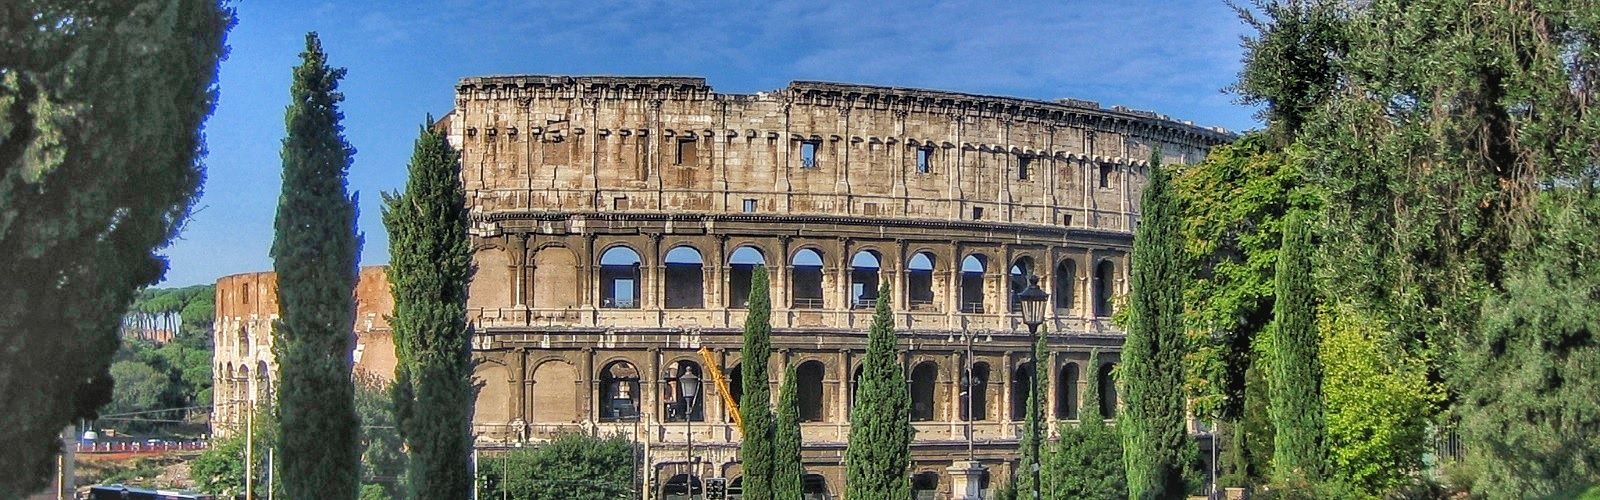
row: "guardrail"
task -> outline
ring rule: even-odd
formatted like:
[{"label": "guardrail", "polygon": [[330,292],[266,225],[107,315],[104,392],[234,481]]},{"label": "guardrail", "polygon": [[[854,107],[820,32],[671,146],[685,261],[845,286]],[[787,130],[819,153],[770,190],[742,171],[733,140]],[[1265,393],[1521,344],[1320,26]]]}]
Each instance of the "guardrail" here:
[{"label": "guardrail", "polygon": [[78,442],[75,446],[75,452],[82,454],[105,453],[135,453],[202,450],[209,448],[209,443],[202,441],[164,441],[155,443],[145,442]]}]

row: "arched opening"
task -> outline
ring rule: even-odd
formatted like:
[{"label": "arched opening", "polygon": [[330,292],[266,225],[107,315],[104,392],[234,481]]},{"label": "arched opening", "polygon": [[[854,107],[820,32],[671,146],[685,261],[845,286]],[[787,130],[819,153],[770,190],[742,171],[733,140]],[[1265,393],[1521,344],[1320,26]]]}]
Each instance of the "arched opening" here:
[{"label": "arched opening", "polygon": [[[741,366],[736,365],[727,371],[729,390],[729,394],[735,403],[742,406],[742,397],[743,393],[742,374]],[[731,409],[727,416],[729,423],[734,422]]]},{"label": "arched opening", "polygon": [[1116,276],[1115,264],[1109,260],[1103,260],[1097,265],[1094,280],[1094,312],[1097,317],[1109,317],[1114,314],[1112,302]]},{"label": "arched opening", "polygon": [[704,492],[702,482],[698,476],[687,474],[676,474],[669,477],[662,487],[663,498],[671,500],[697,500],[701,498]]},{"label": "arched opening", "polygon": [[933,500],[937,498],[939,483],[939,476],[936,472],[926,471],[914,475],[912,479],[912,498],[916,500]]},{"label": "arched opening", "polygon": [[1027,399],[1033,393],[1034,373],[1033,363],[1025,362],[1017,366],[1012,386],[1011,403],[1011,419],[1019,421],[1026,419]]},{"label": "arched opening", "polygon": [[601,308],[640,308],[639,299],[640,257],[636,252],[626,246],[616,246],[607,250],[602,254],[600,270],[601,290]]},{"label": "arched opening", "polygon": [[988,384],[990,380],[990,365],[985,362],[974,362],[970,373],[962,382],[962,418],[966,420],[981,421],[989,420],[987,394]]},{"label": "arched opening", "polygon": [[875,251],[865,250],[856,253],[851,259],[851,300],[852,308],[861,309],[874,308],[879,286],[881,263],[880,257]]},{"label": "arched opening", "polygon": [[[686,360],[680,360],[669,365],[667,372],[670,378],[663,404],[663,413],[669,422],[693,421],[697,422],[704,421],[704,401],[710,382],[704,378],[700,365],[692,361]],[[698,395],[693,398],[684,398],[679,380],[684,376],[691,373],[704,382],[698,390]]]},{"label": "arched opening", "polygon": [[616,361],[606,365],[601,371],[599,392],[600,412],[600,421],[629,421],[637,418],[638,414],[639,374],[634,365],[625,361]]},{"label": "arched opening", "polygon": [[797,381],[796,386],[799,409],[799,419],[803,422],[819,422],[824,420],[824,384],[825,366],[821,361],[811,360],[801,363],[796,370]]},{"label": "arched opening", "polygon": [[986,270],[986,257],[979,254],[971,254],[963,259],[961,268],[960,291],[960,310],[964,313],[984,313],[984,291],[983,281]]},{"label": "arched opening", "polygon": [[1021,312],[1020,293],[1029,287],[1029,278],[1033,273],[1033,260],[1029,257],[1022,257],[1017,259],[1009,269],[1008,282],[1010,312]]},{"label": "arched opening", "polygon": [[1077,269],[1076,262],[1070,259],[1060,261],[1056,267],[1054,279],[1054,290],[1055,308],[1061,310],[1072,310],[1075,303],[1075,285],[1077,281]]},{"label": "arched opening", "polygon": [[913,309],[930,309],[934,308],[933,276],[934,272],[934,258],[929,252],[918,252],[912,256],[907,265],[907,289],[909,306]]},{"label": "arched opening", "polygon": [[863,369],[864,365],[857,365],[853,371],[851,376],[850,383],[849,405],[847,407],[847,415],[857,402],[857,394],[861,385],[863,374]]},{"label": "arched opening", "polygon": [[240,325],[237,335],[238,342],[237,345],[237,352],[239,357],[248,357],[250,346],[250,339],[247,327]]},{"label": "arched opening", "polygon": [[[532,300],[534,308],[551,309],[565,309],[577,306],[580,283],[577,276],[577,261],[573,253],[566,248],[550,247],[538,251],[533,257],[533,283],[538,285],[527,288],[532,290]],[[476,276],[472,281],[476,285]]]},{"label": "arched opening", "polygon": [[1101,399],[1098,403],[1100,415],[1104,418],[1115,418],[1117,411],[1117,405],[1118,397],[1117,390],[1113,374],[1114,368],[1114,364],[1108,363],[1102,365],[1099,369],[1099,373],[1097,382],[1100,384],[1100,395]]},{"label": "arched opening", "polygon": [[665,257],[665,309],[699,309],[704,307],[704,270],[702,256],[698,250],[688,246],[679,246],[670,250]]},{"label": "arched opening", "polygon": [[933,361],[924,361],[916,366],[911,373],[911,421],[933,421],[935,414],[935,395],[938,378],[938,367]]},{"label": "arched opening", "polygon": [[475,389],[474,396],[473,418],[475,422],[494,424],[510,422],[509,404],[510,398],[509,375],[504,365],[486,362],[478,365],[474,371],[472,383]]},{"label": "arched opening", "polygon": [[245,407],[247,411],[259,403],[255,398],[254,390],[251,378],[251,368],[247,366],[241,366],[238,375],[238,379],[240,399],[246,403]]},{"label": "arched opening", "polygon": [[822,280],[823,276],[822,265],[822,256],[816,250],[805,248],[795,253],[791,261],[792,272],[791,281],[792,307],[796,309],[822,309],[823,303]]},{"label": "arched opening", "polygon": [[491,247],[478,250],[473,255],[475,270],[468,286],[468,299],[469,307],[497,308],[512,305],[513,301],[512,291],[514,287],[510,256],[504,249]]},{"label": "arched opening", "polygon": [[733,251],[730,255],[728,270],[729,276],[729,307],[733,309],[746,309],[748,305],[752,284],[753,269],[758,266],[765,266],[765,258],[763,253],[754,247],[742,246]]},{"label": "arched opening", "polygon": [[576,410],[577,388],[573,381],[577,379],[577,370],[570,364],[563,361],[547,361],[535,367],[532,376],[530,407],[533,422],[552,423],[576,422],[578,418]]},{"label": "arched opening", "polygon": [[805,500],[829,500],[829,495],[827,482],[825,477],[819,474],[812,473],[808,473],[803,477],[802,488],[802,498]]},{"label": "arched opening", "polygon": [[258,393],[258,400],[267,403],[274,401],[274,393],[272,385],[272,375],[265,361],[259,361],[257,367],[256,375],[258,379],[257,389]]},{"label": "arched opening", "polygon": [[1079,418],[1079,392],[1078,385],[1080,377],[1078,365],[1074,363],[1067,363],[1062,367],[1058,376],[1059,380],[1056,389],[1057,402],[1056,409],[1056,419],[1075,420]]},{"label": "arched opening", "polygon": [[743,498],[742,481],[742,476],[734,478],[727,483],[727,493],[729,500],[740,500]]}]

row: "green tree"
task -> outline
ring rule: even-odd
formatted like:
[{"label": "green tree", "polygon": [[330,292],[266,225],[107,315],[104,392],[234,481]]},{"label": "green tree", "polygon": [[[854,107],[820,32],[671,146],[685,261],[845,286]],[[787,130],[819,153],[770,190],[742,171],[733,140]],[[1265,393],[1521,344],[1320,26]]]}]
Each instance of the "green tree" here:
[{"label": "green tree", "polygon": [[780,389],[775,438],[775,449],[773,473],[773,498],[777,500],[798,500],[802,499],[804,468],[802,458],[802,439],[800,427],[796,369],[794,365],[788,365]]},{"label": "green tree", "polygon": [[601,438],[578,434],[565,434],[535,448],[517,450],[498,455],[480,455],[479,468],[482,481],[478,497],[486,499],[506,498],[528,500],[541,499],[610,500],[636,497],[633,479],[637,451],[629,440],[620,436]]},{"label": "green tree", "polygon": [[1125,402],[1118,426],[1123,438],[1125,459],[1130,499],[1181,498],[1185,492],[1184,472],[1186,440],[1183,362],[1185,351],[1182,317],[1182,292],[1188,275],[1179,253],[1177,209],[1168,191],[1168,173],[1160,164],[1160,151],[1152,156],[1150,180],[1142,196],[1142,220],[1136,231],[1132,259],[1130,310],[1131,322],[1123,348],[1120,376]]},{"label": "green tree", "polygon": [[253,448],[252,453],[247,453],[246,435],[243,428],[225,438],[214,440],[209,447],[189,464],[189,477],[201,492],[230,497],[245,494],[245,475],[247,454],[251,459],[250,470],[254,471],[251,485],[255,497],[264,497],[270,481],[277,477],[267,466],[267,451],[275,448],[279,435],[271,410],[263,408],[256,411],[253,417],[253,432],[249,437]]},{"label": "green tree", "polygon": [[1385,350],[1382,342],[1391,337],[1387,327],[1376,319],[1356,314],[1354,308],[1344,304],[1323,306],[1316,318],[1321,338],[1320,360],[1324,368],[1323,398],[1325,402],[1327,462],[1325,473],[1330,480],[1376,497],[1408,485],[1423,468],[1422,458],[1431,443],[1427,438],[1432,408],[1442,401],[1443,394],[1437,383],[1428,380],[1426,364],[1419,357]]},{"label": "green tree", "polygon": [[384,196],[383,220],[390,237],[390,265],[387,271],[396,306],[392,324],[395,333],[401,383],[409,386],[392,394],[408,396],[394,403],[407,407],[403,431],[411,456],[413,497],[420,498],[458,498],[470,496],[471,424],[472,392],[471,385],[470,330],[466,323],[466,289],[471,263],[466,196],[459,173],[459,158],[442,132],[423,126],[415,143],[405,192]]},{"label": "green tree", "polygon": [[358,492],[360,473],[359,421],[354,406],[352,335],[355,312],[353,294],[357,276],[356,265],[360,244],[355,225],[355,200],[347,194],[345,177],[354,152],[343,137],[338,104],[344,98],[336,87],[346,70],[329,67],[317,35],[309,33],[301,65],[295,68],[291,88],[291,104],[286,111],[287,136],[283,141],[283,187],[276,220],[276,235],[271,251],[277,275],[281,319],[275,322],[273,348],[280,370],[279,417],[282,433],[280,460],[286,498],[353,498]]},{"label": "green tree", "polygon": [[1040,498],[1044,487],[1040,479],[1044,467],[1043,446],[1044,440],[1042,408],[1045,392],[1048,371],[1045,371],[1045,357],[1047,333],[1041,332],[1036,338],[1033,346],[1031,379],[1025,382],[1030,389],[1025,402],[1025,412],[1023,433],[1019,445],[1021,454],[1018,467],[1014,471],[1015,478],[1012,482],[1018,485],[1018,490],[1027,498]]},{"label": "green tree", "polygon": [[741,350],[741,376],[742,392],[738,407],[744,426],[740,447],[740,457],[743,475],[742,484],[744,495],[754,498],[771,498],[774,494],[774,469],[775,439],[774,418],[771,407],[768,362],[771,356],[770,289],[768,274],[764,266],[757,266],[752,273],[750,298],[743,333],[743,342]]},{"label": "green tree", "polygon": [[162,407],[162,398],[167,393],[170,381],[167,375],[160,372],[145,363],[134,361],[119,361],[111,365],[110,372],[115,384],[112,403],[105,408],[107,413],[114,414],[154,410]]},{"label": "green tree", "polygon": [[1330,95],[1338,90],[1337,59],[1347,45],[1336,0],[1251,0],[1249,7],[1239,4],[1232,4],[1242,20],[1258,33],[1244,40],[1245,55],[1238,82],[1233,89],[1245,104],[1264,104],[1258,116],[1268,123],[1268,133],[1281,145],[1293,142],[1303,126]]},{"label": "green tree", "polygon": [[398,499],[407,498],[404,479],[406,472],[407,460],[394,409],[396,404],[383,380],[375,376],[361,376],[355,394],[356,409],[361,421],[361,482],[361,498],[371,498],[377,494],[379,498]]},{"label": "green tree", "polygon": [[7,2],[0,9],[0,218],[0,349],[0,399],[16,410],[0,414],[0,498],[21,497],[45,486],[65,426],[90,417],[112,398],[111,366],[121,320],[137,289],[161,280],[167,261],[154,253],[173,238],[190,211],[203,177],[201,125],[214,109],[217,66],[224,53],[223,38],[233,18],[216,0],[154,1],[37,1]]},{"label": "green tree", "polygon": [[[1105,424],[1104,418],[1099,412],[1101,397],[1099,383],[1089,383],[1082,402],[1083,411],[1078,425],[1062,422],[1059,428],[1060,437],[1047,455],[1043,498],[1053,500],[1119,500],[1128,498],[1121,439],[1116,431]],[[1099,359],[1097,351],[1092,353],[1088,365],[1088,373],[1098,373]]]},{"label": "green tree", "polygon": [[887,281],[880,288],[875,307],[874,319],[868,334],[868,346],[862,366],[861,380],[857,387],[852,410],[850,433],[846,453],[847,473],[845,498],[872,498],[893,499],[908,498],[910,494],[909,471],[911,463],[910,445],[914,432],[910,422],[910,396],[905,373],[897,357],[896,335],[889,300],[893,295]]},{"label": "green tree", "polygon": [[1312,233],[1310,215],[1301,210],[1289,215],[1284,232],[1282,250],[1277,266],[1277,291],[1274,308],[1271,402],[1269,408],[1275,429],[1274,448],[1274,468],[1280,481],[1319,481],[1325,455],[1323,446],[1322,371],[1318,352],[1319,338],[1316,323],[1316,301],[1312,279]]}]

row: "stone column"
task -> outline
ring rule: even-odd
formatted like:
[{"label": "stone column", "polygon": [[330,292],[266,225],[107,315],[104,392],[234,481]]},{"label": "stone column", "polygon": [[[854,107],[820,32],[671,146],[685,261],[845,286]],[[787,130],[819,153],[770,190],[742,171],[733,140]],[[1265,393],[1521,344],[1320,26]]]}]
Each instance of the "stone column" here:
[{"label": "stone column", "polygon": [[954,462],[951,466],[946,468],[947,473],[952,479],[952,500],[981,500],[982,477],[986,469],[980,462],[962,460]]}]

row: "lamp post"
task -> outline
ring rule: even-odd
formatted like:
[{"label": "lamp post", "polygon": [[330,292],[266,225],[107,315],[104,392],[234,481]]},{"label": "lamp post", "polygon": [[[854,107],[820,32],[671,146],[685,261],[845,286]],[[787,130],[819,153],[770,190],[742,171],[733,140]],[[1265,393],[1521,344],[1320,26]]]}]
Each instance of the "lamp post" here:
[{"label": "lamp post", "polygon": [[686,449],[687,461],[690,465],[690,473],[687,479],[687,485],[689,498],[694,498],[696,484],[699,480],[698,475],[698,465],[693,452],[693,444],[692,423],[694,419],[695,402],[699,395],[701,384],[699,376],[692,371],[685,370],[685,373],[677,377],[676,382],[678,386],[680,400],[684,405],[684,415],[686,422]]},{"label": "lamp post", "polygon": [[986,470],[975,458],[974,442],[975,438],[975,421],[974,391],[981,383],[974,374],[973,343],[978,334],[964,328],[961,333],[966,350],[965,368],[961,379],[966,405],[966,432],[968,456],[966,460],[953,462],[946,470],[953,477],[952,494],[953,500],[979,500],[982,494],[981,483]]},{"label": "lamp post", "polygon": [[[1028,408],[1036,414],[1036,419],[1042,419],[1042,410],[1035,407],[1043,404],[1037,397],[1031,397],[1037,395],[1041,368],[1037,355],[1038,331],[1044,320],[1044,312],[1050,295],[1039,289],[1039,276],[1030,274],[1027,278],[1030,283],[1026,289],[1018,293],[1023,319],[1029,330],[1029,357],[1032,368],[1030,390],[1034,393],[1030,395],[1034,408]],[[1033,434],[1031,439],[1032,455],[1036,461],[1033,465],[1034,480],[1032,484],[1034,498],[1040,498],[1040,468],[1037,460],[1041,460],[1039,427],[1041,423],[1036,420],[1029,432]]]}]

